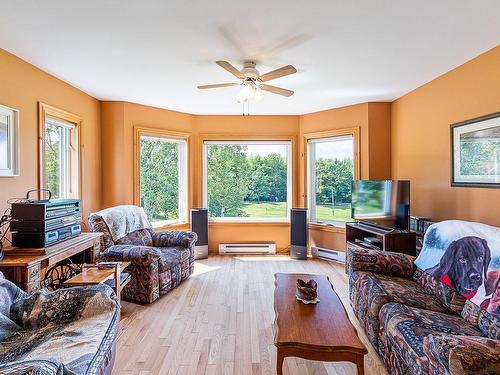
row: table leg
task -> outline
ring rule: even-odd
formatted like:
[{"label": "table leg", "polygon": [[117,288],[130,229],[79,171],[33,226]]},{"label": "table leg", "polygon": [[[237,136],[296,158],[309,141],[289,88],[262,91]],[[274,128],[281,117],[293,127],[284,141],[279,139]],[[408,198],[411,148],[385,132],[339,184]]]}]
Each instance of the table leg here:
[{"label": "table leg", "polygon": [[356,361],[357,369],[357,375],[364,375],[364,356],[358,356]]},{"label": "table leg", "polygon": [[283,364],[285,356],[284,355],[280,349],[278,347],[277,352],[277,360],[276,365],[277,375],[282,375],[283,373]]}]

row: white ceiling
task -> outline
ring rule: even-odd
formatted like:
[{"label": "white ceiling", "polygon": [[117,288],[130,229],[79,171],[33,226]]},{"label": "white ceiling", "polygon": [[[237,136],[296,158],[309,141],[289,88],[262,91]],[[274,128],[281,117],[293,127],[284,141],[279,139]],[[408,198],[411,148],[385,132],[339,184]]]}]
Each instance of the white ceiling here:
[{"label": "white ceiling", "polygon": [[245,58],[258,61],[257,67],[262,73],[287,64],[293,64],[298,70],[297,74],[275,80],[271,84],[294,90],[296,95],[288,98],[267,93],[262,101],[251,105],[251,114],[300,114],[367,101],[390,101],[448,71],[500,43],[500,0],[360,0],[356,1],[338,0],[255,0],[251,1],[229,0],[89,0],[79,1],[57,0],[0,0],[2,19],[0,23],[0,47],[102,100],[122,100],[196,114],[240,114],[243,108],[234,100],[239,87],[200,91],[195,88],[199,84],[234,82],[231,75],[215,64],[214,60],[228,60],[238,67]]}]

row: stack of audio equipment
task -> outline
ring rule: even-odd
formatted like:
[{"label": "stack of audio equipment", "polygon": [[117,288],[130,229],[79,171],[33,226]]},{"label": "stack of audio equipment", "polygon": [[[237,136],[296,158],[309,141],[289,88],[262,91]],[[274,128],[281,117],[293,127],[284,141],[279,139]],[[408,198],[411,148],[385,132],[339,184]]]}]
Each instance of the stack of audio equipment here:
[{"label": "stack of audio equipment", "polygon": [[12,234],[12,245],[16,247],[25,248],[35,248],[46,247],[76,236],[81,233],[81,224],[80,199],[59,199],[55,200],[51,200],[29,201],[11,204],[11,218],[10,227]]}]

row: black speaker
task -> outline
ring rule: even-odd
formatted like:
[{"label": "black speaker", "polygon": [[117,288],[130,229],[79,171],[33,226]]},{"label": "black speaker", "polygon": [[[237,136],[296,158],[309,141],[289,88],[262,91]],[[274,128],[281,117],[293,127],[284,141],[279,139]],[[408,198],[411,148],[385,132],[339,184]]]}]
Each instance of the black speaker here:
[{"label": "black speaker", "polygon": [[308,240],[307,221],[307,209],[297,208],[292,208],[290,217],[291,221],[291,240],[290,256],[295,259],[307,260],[307,244]]},{"label": "black speaker", "polygon": [[198,239],[195,245],[195,259],[201,259],[208,258],[208,210],[204,208],[191,208],[191,231],[197,233]]}]

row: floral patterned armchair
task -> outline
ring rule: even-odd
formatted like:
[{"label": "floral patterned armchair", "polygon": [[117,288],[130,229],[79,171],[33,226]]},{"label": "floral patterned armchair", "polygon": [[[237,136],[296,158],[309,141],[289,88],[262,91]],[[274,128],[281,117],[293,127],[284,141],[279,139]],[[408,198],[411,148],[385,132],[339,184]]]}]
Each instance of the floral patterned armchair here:
[{"label": "floral patterned armchair", "polygon": [[[174,288],[191,275],[194,270],[194,245],[197,239],[196,233],[184,231],[169,231],[155,232],[150,228],[146,228],[135,230],[116,240],[112,238],[109,228],[102,215],[96,213],[89,216],[90,229],[94,232],[102,232],[100,261],[130,261],[131,265],[126,269],[131,275],[131,280],[122,291],[122,298],[141,303],[151,303]],[[136,210],[141,208],[131,207]]]}]

